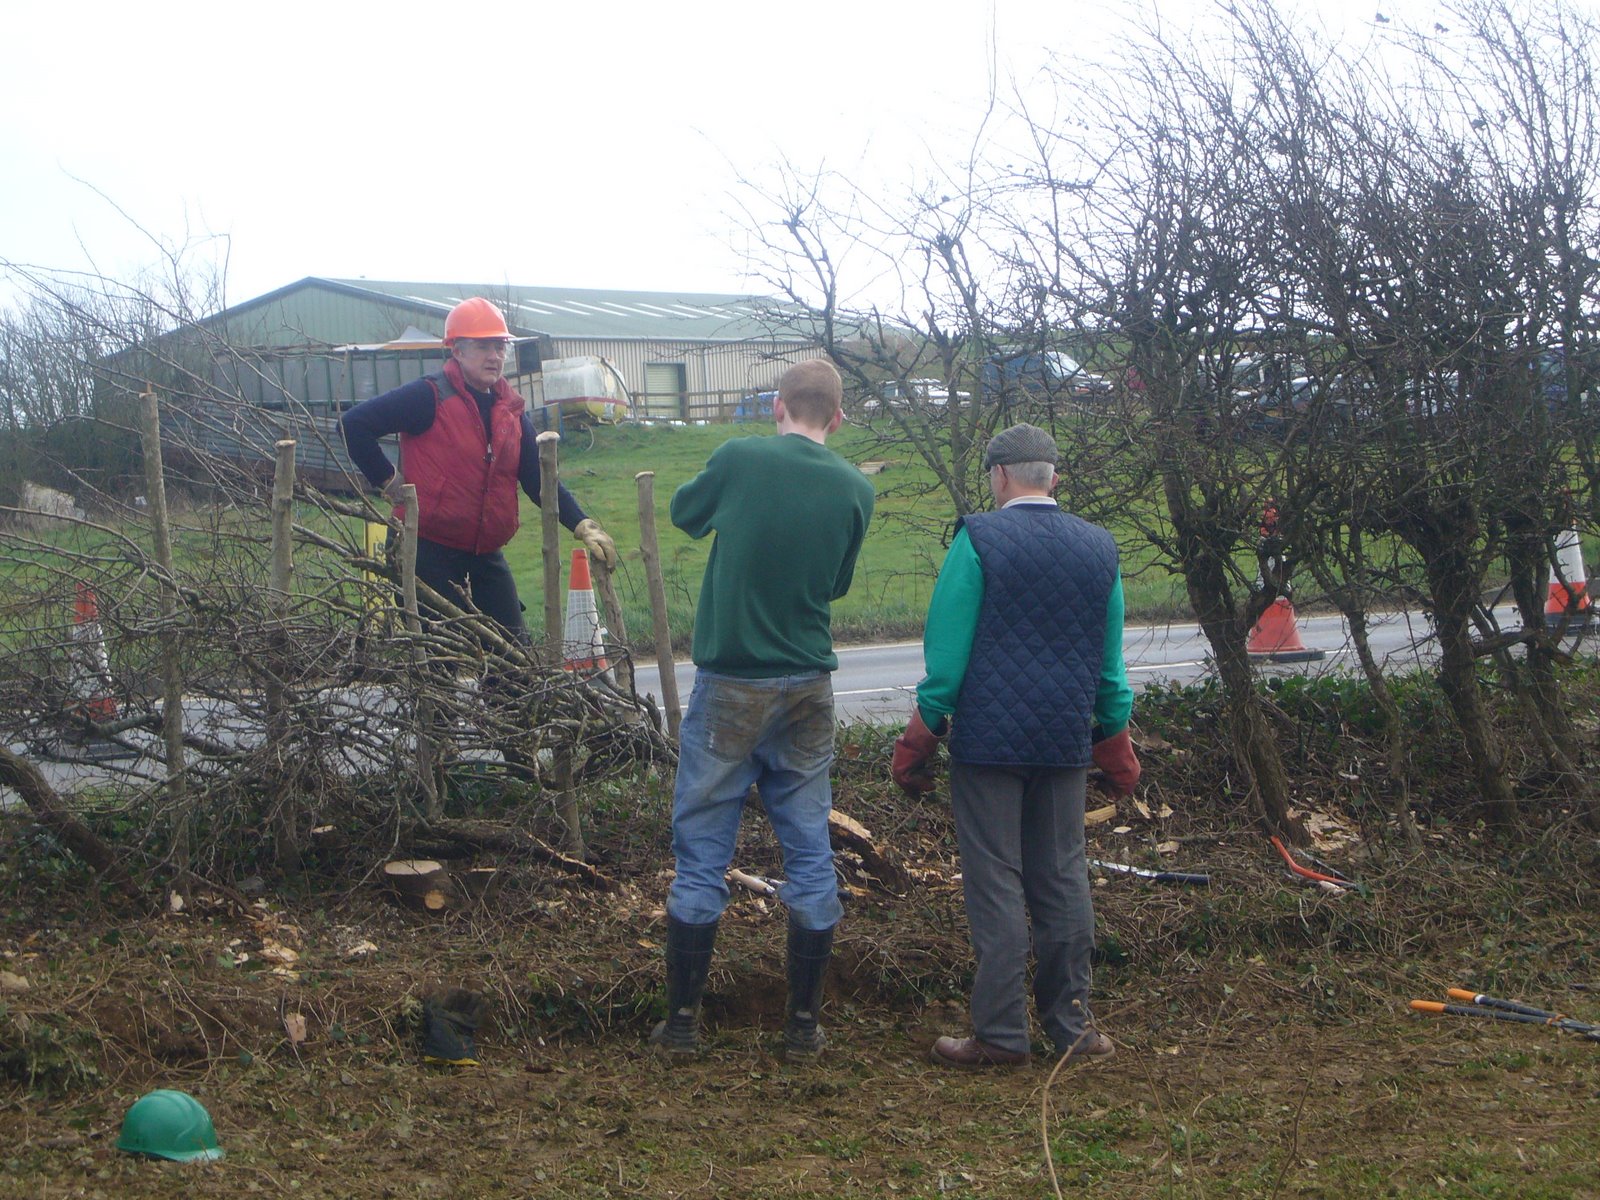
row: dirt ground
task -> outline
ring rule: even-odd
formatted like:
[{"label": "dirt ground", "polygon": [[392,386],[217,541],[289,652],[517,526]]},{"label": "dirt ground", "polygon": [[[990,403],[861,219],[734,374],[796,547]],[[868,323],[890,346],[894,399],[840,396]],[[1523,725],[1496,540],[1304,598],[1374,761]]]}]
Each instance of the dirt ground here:
[{"label": "dirt ground", "polygon": [[[593,842],[618,889],[605,892],[537,861],[505,855],[487,896],[436,918],[407,911],[353,866],[343,892],[300,897],[274,886],[246,906],[200,891],[184,914],[131,919],[111,911],[75,867],[46,871],[20,817],[0,832],[0,1049],[0,1197],[314,1196],[319,1197],[1046,1197],[1084,1192],[1121,1197],[1600,1197],[1600,1045],[1544,1027],[1412,1015],[1405,1003],[1463,985],[1600,1020],[1595,843],[1575,837],[1509,848],[1468,827],[1429,828],[1420,856],[1350,812],[1310,812],[1323,854],[1366,886],[1337,897],[1295,883],[1264,840],[1155,785],[1093,830],[1093,857],[1213,872],[1208,890],[1109,876],[1097,885],[1096,1018],[1119,1046],[1112,1060],[1055,1071],[1044,1051],[1024,1070],[966,1074],[929,1065],[925,1052],[939,1033],[966,1033],[964,993],[970,969],[952,833],[943,804],[899,801],[845,757],[836,802],[905,858],[914,885],[902,896],[878,888],[851,854],[840,857],[849,892],[825,1014],[831,1045],[820,1065],[794,1069],[776,1057],[783,1002],[783,913],[754,894],[737,893],[722,928],[707,1006],[711,1051],[701,1063],[667,1068],[646,1053],[645,1037],[660,1008],[667,809],[660,780],[624,789],[596,809]],[[226,1159],[188,1166],[133,1158],[113,1147],[128,1104],[156,1086],[197,1095],[213,1115]],[[477,1067],[450,1072],[420,1066],[406,998],[436,984],[472,986],[492,1000]],[[748,820],[740,866],[779,874],[771,832],[757,812]]]}]

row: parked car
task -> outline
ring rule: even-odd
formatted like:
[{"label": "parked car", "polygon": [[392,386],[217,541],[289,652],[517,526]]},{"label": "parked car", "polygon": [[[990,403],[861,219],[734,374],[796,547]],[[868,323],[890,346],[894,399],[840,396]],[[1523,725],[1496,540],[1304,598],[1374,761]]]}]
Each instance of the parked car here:
[{"label": "parked car", "polygon": [[[915,378],[906,380],[890,379],[881,384],[880,395],[883,403],[896,407],[915,404],[941,406],[949,403],[949,392],[943,381],[932,378]],[[863,408],[871,410],[879,406],[879,400],[870,398],[863,403]],[[956,394],[958,403],[970,400],[970,392],[958,390]]]},{"label": "parked car", "polygon": [[1240,358],[1233,368],[1235,411],[1243,414],[1245,426],[1258,432],[1276,433],[1307,417],[1315,404],[1320,404],[1323,417],[1331,428],[1346,428],[1354,422],[1356,411],[1354,390],[1343,376],[1336,375],[1321,379],[1312,378],[1300,364],[1274,357],[1250,355]]},{"label": "parked car", "polygon": [[1022,392],[1093,399],[1108,396],[1113,390],[1112,381],[1101,375],[1090,371],[1070,355],[1057,349],[1044,351],[997,355],[983,364],[981,380],[986,397],[998,401],[1004,400],[1009,392]]}]

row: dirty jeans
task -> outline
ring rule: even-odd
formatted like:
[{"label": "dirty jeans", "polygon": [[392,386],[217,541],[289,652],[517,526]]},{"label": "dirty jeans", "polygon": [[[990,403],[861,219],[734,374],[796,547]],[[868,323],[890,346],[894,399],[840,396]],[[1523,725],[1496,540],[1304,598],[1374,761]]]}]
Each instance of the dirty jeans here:
[{"label": "dirty jeans", "polygon": [[691,925],[718,921],[730,895],[725,878],[735,852],[742,809],[750,786],[755,784],[783,852],[785,879],[778,896],[801,927],[814,930],[830,929],[841,917],[828,824],[831,807],[830,771],[835,735],[831,674],[823,672],[764,679],[737,678],[700,669],[681,730],[672,824],[676,870],[667,901],[668,914]]},{"label": "dirty jeans", "polygon": [[1025,987],[1030,931],[1035,964],[1033,992],[1038,1018],[1059,1052],[1067,1052],[1084,1031],[1088,1010],[1094,921],[1085,856],[1084,818],[1087,768],[1004,768],[952,763],[950,781],[970,936],[977,962],[970,1005],[974,1031],[981,1040],[1010,1051],[1027,1052],[1030,1046]]}]

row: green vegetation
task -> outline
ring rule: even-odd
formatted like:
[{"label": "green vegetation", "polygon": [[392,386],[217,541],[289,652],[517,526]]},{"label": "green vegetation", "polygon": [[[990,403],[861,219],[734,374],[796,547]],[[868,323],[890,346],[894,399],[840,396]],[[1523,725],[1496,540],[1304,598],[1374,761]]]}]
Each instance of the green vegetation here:
[{"label": "green vegetation", "polygon": [[[651,628],[648,595],[639,547],[636,473],[655,471],[656,522],[674,643],[686,646],[710,540],[693,541],[672,526],[667,514],[672,492],[698,472],[714,449],[732,437],[770,434],[770,425],[650,426],[632,424],[595,429],[592,445],[585,431],[563,442],[561,477],[583,506],[612,533],[624,558],[616,583],[630,637],[636,644],[648,642]],[[913,517],[953,520],[953,513],[929,514],[916,493],[934,481],[926,465],[908,455],[872,476],[878,490],[878,504],[849,595],[835,607],[835,633],[843,641],[918,636],[945,545],[908,522]],[[1122,536],[1129,614],[1146,620],[1181,615],[1185,609],[1181,582],[1153,566],[1153,549]],[[537,507],[524,501],[524,532],[506,550],[533,629],[542,629],[540,542],[535,533],[540,519]],[[853,463],[867,460],[870,434],[847,425],[828,444]],[[566,553],[576,543],[563,541]]]}]

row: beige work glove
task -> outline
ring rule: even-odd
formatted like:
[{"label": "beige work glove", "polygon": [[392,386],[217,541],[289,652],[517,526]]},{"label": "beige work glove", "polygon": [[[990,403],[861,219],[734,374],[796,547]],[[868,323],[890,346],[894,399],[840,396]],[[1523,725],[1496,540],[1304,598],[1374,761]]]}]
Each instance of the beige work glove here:
[{"label": "beige work glove", "polygon": [[609,569],[615,569],[618,564],[618,557],[614,541],[603,529],[597,521],[591,518],[585,518],[578,523],[573,531],[575,537],[582,542],[591,557],[600,559]]},{"label": "beige work glove", "polygon": [[402,489],[406,482],[400,470],[396,469],[381,489],[381,493],[388,501],[396,506],[400,506],[403,502]]}]

